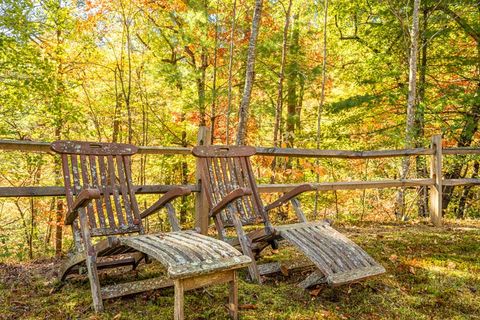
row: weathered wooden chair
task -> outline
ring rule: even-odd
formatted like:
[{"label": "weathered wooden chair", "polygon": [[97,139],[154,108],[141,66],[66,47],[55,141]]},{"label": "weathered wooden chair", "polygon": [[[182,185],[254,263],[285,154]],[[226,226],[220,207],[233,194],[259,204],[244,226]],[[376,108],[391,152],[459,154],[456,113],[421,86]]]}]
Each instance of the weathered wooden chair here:
[{"label": "weathered wooden chair", "polygon": [[[311,260],[317,269],[298,285],[305,288],[323,282],[334,286],[356,281],[384,273],[385,269],[372,258],[362,249],[345,236],[332,228],[328,222],[308,222],[298,203],[296,196],[303,192],[313,190],[313,186],[308,184],[301,185],[286,193],[273,203],[263,206],[252,169],[249,157],[255,154],[255,148],[246,146],[198,146],[193,149],[193,154],[199,158],[202,189],[205,193],[210,206],[210,214],[213,218],[221,239],[241,248],[245,254],[251,257],[253,261],[260,252],[269,245],[276,249],[278,240],[284,239],[296,247]],[[273,227],[267,212],[288,202],[292,200],[299,223]],[[249,267],[250,276],[255,280],[261,282],[261,273],[257,264],[253,262]],[[242,226],[249,225],[257,225],[263,223],[263,228],[246,233]],[[227,239],[226,227],[235,227],[237,238]]]},{"label": "weathered wooden chair", "polygon": [[[175,296],[174,319],[183,319],[183,291],[217,283],[230,282],[230,298],[229,307],[231,316],[236,319],[238,311],[236,270],[249,264],[250,259],[222,241],[201,235],[193,231],[181,231],[170,201],[179,196],[190,193],[188,189],[180,188],[169,191],[149,208],[140,214],[131,175],[131,157],[137,150],[136,146],[124,144],[95,143],[72,141],[57,141],[51,144],[51,150],[61,154],[63,172],[68,210],[65,221],[66,225],[72,225],[76,251],[66,262],[60,272],[60,280],[64,281],[68,275],[79,272],[82,267],[87,269],[90,282],[95,311],[103,311],[103,299],[111,298],[174,285]],[[129,265],[135,268],[143,258],[148,261],[149,257],[157,260],[166,268],[168,277],[162,277],[101,287],[97,270],[102,269]],[[144,234],[142,219],[162,208],[167,206],[170,223],[174,231],[168,233]],[[96,244],[91,243],[93,237],[102,237]],[[133,233],[138,234],[126,236]]]}]

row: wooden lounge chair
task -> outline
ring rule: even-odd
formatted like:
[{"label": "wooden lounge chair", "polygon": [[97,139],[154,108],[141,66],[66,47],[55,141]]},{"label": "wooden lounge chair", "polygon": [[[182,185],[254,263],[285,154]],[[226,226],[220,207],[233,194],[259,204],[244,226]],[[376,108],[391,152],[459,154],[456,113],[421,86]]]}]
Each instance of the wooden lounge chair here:
[{"label": "wooden lounge chair", "polygon": [[[230,282],[230,296],[229,307],[231,316],[236,319],[238,311],[236,270],[249,264],[250,259],[229,245],[219,240],[204,236],[192,231],[181,231],[170,202],[175,198],[189,193],[188,189],[180,188],[169,191],[144,212],[140,214],[131,175],[131,156],[138,150],[134,145],[106,143],[95,143],[72,141],[57,141],[51,144],[51,150],[61,154],[63,172],[68,210],[64,224],[72,226],[76,252],[65,263],[59,274],[60,280],[64,281],[68,275],[78,273],[86,267],[88,272],[95,311],[103,311],[103,299],[111,298],[174,285],[175,296],[174,319],[183,319],[183,291],[217,283]],[[166,268],[168,277],[150,279],[101,287],[97,270],[122,266],[130,266],[135,269],[141,260],[155,259]],[[168,210],[170,223],[174,231],[169,233],[144,234],[142,219],[166,206]],[[102,238],[96,244],[91,243],[94,237]]]},{"label": "wooden lounge chair", "polygon": [[[301,185],[286,193],[273,203],[264,206],[260,198],[249,157],[255,154],[255,148],[247,146],[198,146],[193,149],[193,154],[199,158],[202,189],[205,193],[210,206],[210,216],[214,218],[219,237],[233,245],[239,245],[244,253],[255,261],[256,256],[266,247],[270,245],[275,249],[277,245],[277,240],[283,239],[292,244],[308,257],[317,269],[299,284],[305,288],[323,282],[334,286],[356,281],[384,273],[385,269],[372,258],[362,249],[345,236],[332,228],[328,222],[322,221],[308,222],[295,197],[301,193],[313,190],[313,186],[308,184]],[[292,200],[299,223],[279,226],[272,226],[267,212],[288,202]],[[250,276],[255,280],[261,282],[259,267],[256,263],[252,263],[249,267]],[[234,226],[237,236],[232,240],[227,239],[226,228]],[[248,233],[244,231],[243,226],[263,224],[262,228]]]}]

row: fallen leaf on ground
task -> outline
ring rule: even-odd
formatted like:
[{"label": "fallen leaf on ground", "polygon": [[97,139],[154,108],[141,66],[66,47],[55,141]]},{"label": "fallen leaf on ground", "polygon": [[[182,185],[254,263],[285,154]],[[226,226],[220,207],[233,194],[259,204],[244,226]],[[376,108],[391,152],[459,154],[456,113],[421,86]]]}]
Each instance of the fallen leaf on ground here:
[{"label": "fallen leaf on ground", "polygon": [[392,254],[391,256],[390,254],[389,260],[392,262],[396,262],[398,260],[398,256],[394,254]]},{"label": "fallen leaf on ground", "polygon": [[321,291],[321,288],[317,288],[317,289],[310,290],[309,292],[311,296],[316,297],[318,296]]}]

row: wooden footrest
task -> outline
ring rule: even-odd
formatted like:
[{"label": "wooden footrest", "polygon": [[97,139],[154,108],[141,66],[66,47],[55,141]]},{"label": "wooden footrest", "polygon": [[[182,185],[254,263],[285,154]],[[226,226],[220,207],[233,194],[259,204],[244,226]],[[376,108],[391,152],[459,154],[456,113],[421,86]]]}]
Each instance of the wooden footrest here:
[{"label": "wooden footrest", "polygon": [[314,263],[318,270],[312,274],[299,285],[305,288],[318,283],[328,283],[329,285],[336,286],[361,280],[370,277],[384,273],[386,270],[361,248],[344,235],[332,228],[329,224],[321,222],[311,222],[282,226],[277,229],[282,237],[301,251]]},{"label": "wooden footrest", "polygon": [[379,275],[385,273],[385,267],[378,265],[377,266],[367,267],[334,274],[326,277],[326,282],[333,286],[337,286],[366,279],[367,278]]}]

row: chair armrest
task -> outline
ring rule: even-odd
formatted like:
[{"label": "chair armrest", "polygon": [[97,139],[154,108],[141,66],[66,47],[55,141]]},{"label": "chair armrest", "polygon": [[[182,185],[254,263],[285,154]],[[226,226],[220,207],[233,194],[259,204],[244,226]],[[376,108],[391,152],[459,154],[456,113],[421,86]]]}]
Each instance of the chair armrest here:
[{"label": "chair armrest", "polygon": [[303,184],[301,185],[296,187],[283,195],[278,199],[265,207],[265,209],[267,212],[271,210],[284,204],[298,195],[302,193],[307,191],[311,191],[315,189],[312,184]]},{"label": "chair armrest", "polygon": [[211,209],[210,214],[210,216],[216,215],[228,205],[232,202],[241,197],[246,195],[250,195],[252,194],[252,190],[248,188],[237,188],[226,195],[215,207]]},{"label": "chair armrest", "polygon": [[167,204],[176,198],[182,196],[187,195],[191,193],[191,190],[187,188],[182,187],[178,187],[171,190],[166,193],[157,201],[148,208],[141,213],[140,216],[142,219],[156,212],[162,208]]},{"label": "chair armrest", "polygon": [[84,188],[78,195],[75,200],[73,204],[73,206],[67,213],[65,220],[65,224],[68,225],[72,224],[75,219],[77,218],[78,214],[78,209],[83,208],[88,205],[88,203],[94,199],[99,199],[101,195],[100,191],[98,189],[90,188]]}]

